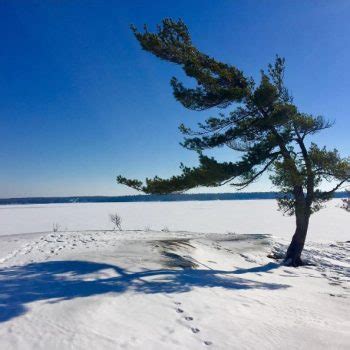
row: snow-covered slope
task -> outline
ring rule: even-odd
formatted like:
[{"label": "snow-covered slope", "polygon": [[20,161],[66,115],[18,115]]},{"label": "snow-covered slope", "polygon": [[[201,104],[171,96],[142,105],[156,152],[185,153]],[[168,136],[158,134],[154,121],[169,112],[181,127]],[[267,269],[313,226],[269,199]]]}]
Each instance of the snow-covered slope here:
[{"label": "snow-covered slope", "polygon": [[[267,220],[261,207],[250,215],[251,219],[245,225],[240,221],[247,217],[245,203],[240,207],[241,213],[233,222],[236,228],[246,227],[249,234],[207,233],[215,231],[215,221],[222,232],[227,230],[222,222],[225,216],[211,217],[210,210],[219,213],[223,210],[222,202],[200,203],[171,203],[173,211],[159,209],[157,222],[146,202],[143,217],[142,204],[138,204],[141,212],[129,216],[119,207],[94,205],[79,216],[89,205],[65,206],[65,215],[62,209],[52,215],[53,207],[14,209],[10,216],[10,207],[0,210],[2,219],[10,224],[7,233],[32,232],[45,222],[58,222],[57,217],[76,227],[83,224],[84,217],[102,226],[102,217],[108,226],[108,213],[113,209],[118,209],[127,227],[132,228],[134,218],[134,229],[126,231],[96,230],[78,230],[66,232],[52,232],[21,234],[6,234],[6,225],[1,221],[3,234],[0,238],[0,349],[207,349],[347,349],[350,342],[349,301],[350,244],[339,239],[331,244],[322,243],[323,233],[317,243],[309,240],[305,254],[306,261],[317,264],[296,269],[282,266],[266,256],[273,250],[278,253],[285,248],[285,240],[256,232],[261,227],[268,233],[268,226],[256,222]],[[146,225],[147,213],[150,226],[194,227],[201,216],[208,223],[207,230],[179,231],[134,230],[139,225]],[[317,216],[314,222],[320,229],[331,230],[331,223],[317,224]],[[344,224],[350,220],[340,209],[333,208],[339,211]],[[288,231],[280,218],[281,232]],[[18,227],[16,232],[12,219],[17,219]],[[275,216],[270,204],[270,221]],[[193,209],[185,213],[184,204]],[[260,203],[251,202],[250,210]],[[155,203],[161,209],[163,203]],[[97,215],[91,219],[94,209]],[[26,220],[30,229],[25,229]]]}]

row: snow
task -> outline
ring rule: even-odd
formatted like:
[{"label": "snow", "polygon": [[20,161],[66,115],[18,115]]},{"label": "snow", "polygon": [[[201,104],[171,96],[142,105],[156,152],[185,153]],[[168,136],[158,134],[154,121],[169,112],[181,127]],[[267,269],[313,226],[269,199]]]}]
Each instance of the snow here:
[{"label": "snow", "polygon": [[[0,349],[244,349],[279,349],[283,348],[318,349],[347,349],[350,342],[349,300],[350,258],[349,231],[350,215],[338,208],[339,202],[335,200],[312,218],[310,233],[304,256],[309,265],[296,269],[283,266],[266,256],[273,250],[277,254],[284,250],[293,230],[293,218],[284,217],[278,212],[274,201],[223,201],[201,202],[78,204],[21,206],[1,206],[0,214]],[[108,215],[115,212],[121,215],[123,231],[113,231]],[[53,223],[61,225],[62,232],[51,232]]]},{"label": "snow", "polygon": [[[0,235],[6,235],[20,233],[45,232],[51,231],[54,224],[59,224],[62,230],[101,230],[112,229],[113,225],[110,221],[109,214],[117,213],[121,216],[123,229],[128,230],[158,230],[167,229],[173,231],[187,231],[209,233],[224,233],[233,232],[243,234],[271,234],[289,240],[295,228],[295,218],[283,216],[277,209],[276,200],[238,200],[236,201],[199,201],[177,202],[111,203],[85,203],[34,205],[0,206]],[[349,240],[348,224],[350,215],[339,209],[342,200],[333,200],[322,210],[311,217],[309,233],[309,240],[320,241]]]}]

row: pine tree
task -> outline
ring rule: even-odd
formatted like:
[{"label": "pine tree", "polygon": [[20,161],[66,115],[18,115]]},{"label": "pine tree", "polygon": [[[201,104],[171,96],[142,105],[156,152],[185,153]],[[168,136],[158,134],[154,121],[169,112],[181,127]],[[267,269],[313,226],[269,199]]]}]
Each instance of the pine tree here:
[{"label": "pine tree", "polygon": [[[149,194],[179,193],[198,186],[219,186],[229,183],[239,189],[243,189],[256,180],[265,172],[269,172],[273,184],[280,188],[279,208],[285,213],[296,217],[296,229],[285,257],[285,264],[296,266],[302,265],[301,254],[304,246],[308,228],[310,215],[321,208],[323,203],[331,198],[335,191],[350,179],[350,159],[342,159],[337,150],[329,150],[321,148],[314,143],[307,144],[305,139],[333,125],[322,117],[304,113],[298,110],[284,83],[285,60],[277,55],[274,63],[269,65],[267,71],[261,71],[261,80],[257,83],[234,66],[220,62],[198,50],[193,44],[185,23],[180,20],[164,19],[155,33],[149,32],[145,25],[143,33],[132,27],[134,33],[142,48],[161,59],[179,65],[187,75],[195,80],[197,84],[195,88],[188,88],[175,78],[170,79],[174,97],[187,109],[201,111],[213,108],[225,109],[232,107],[230,111],[208,119],[203,123],[199,123],[196,131],[180,124],[180,130],[184,135],[182,146],[199,154],[199,167],[187,167],[181,164],[181,174],[165,179],[155,177],[151,179],[147,178],[144,185],[141,181],[128,179],[122,176],[117,177],[117,182]],[[243,154],[238,162],[219,162],[205,155],[204,151],[223,146]],[[324,192],[318,187],[324,180],[336,185],[330,190]]]}]

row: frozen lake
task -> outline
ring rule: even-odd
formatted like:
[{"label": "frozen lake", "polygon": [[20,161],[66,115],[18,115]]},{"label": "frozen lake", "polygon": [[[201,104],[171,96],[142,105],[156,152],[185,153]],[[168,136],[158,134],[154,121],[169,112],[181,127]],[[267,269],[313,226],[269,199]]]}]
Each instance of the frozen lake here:
[{"label": "frozen lake", "polygon": [[[122,219],[122,229],[127,230],[158,230],[187,231],[209,233],[270,234],[280,238],[290,239],[295,225],[294,217],[287,217],[277,210],[277,204],[275,200],[237,200],[233,201],[211,201],[131,203],[84,203],[33,205],[0,206],[0,235],[11,235],[21,233],[50,232],[54,224],[58,224],[61,231],[100,230],[112,229],[113,226],[109,219],[109,214],[118,213]],[[339,208],[341,201],[337,199],[329,202],[326,208],[312,216],[309,231],[308,239],[314,241],[345,241],[350,239],[349,225],[350,221],[350,215]]]}]

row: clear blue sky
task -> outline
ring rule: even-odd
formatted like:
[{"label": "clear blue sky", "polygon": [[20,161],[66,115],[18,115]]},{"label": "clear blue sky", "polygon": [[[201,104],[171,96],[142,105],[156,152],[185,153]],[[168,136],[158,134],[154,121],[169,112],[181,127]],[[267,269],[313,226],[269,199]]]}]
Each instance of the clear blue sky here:
[{"label": "clear blue sky", "polygon": [[[117,174],[143,179],[147,176],[168,176],[176,173],[180,162],[190,165],[196,164],[196,155],[178,146],[181,138],[177,128],[180,122],[191,124],[215,113],[209,111],[200,113],[187,111],[173,99],[169,81],[172,76],[183,77],[179,68],[156,58],[141,50],[129,29],[131,22],[140,27],[146,22],[152,30],[163,17],[183,18],[190,28],[193,40],[201,50],[226,62],[234,64],[248,74],[258,78],[260,68],[265,68],[278,52],[287,59],[287,83],[300,109],[336,120],[335,126],[316,137],[317,142],[339,149],[343,155],[350,155],[350,68],[350,0],[291,1],[276,0],[238,1],[100,1],[13,1],[0,1],[0,74],[0,197],[25,196],[94,195],[116,195],[134,193],[114,182]],[[270,190],[271,186],[266,178],[247,190]],[[233,157],[227,150],[217,153],[220,160]],[[227,187],[221,190],[234,190]]]}]

